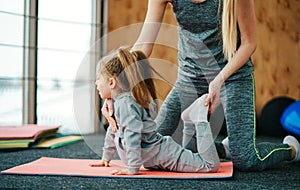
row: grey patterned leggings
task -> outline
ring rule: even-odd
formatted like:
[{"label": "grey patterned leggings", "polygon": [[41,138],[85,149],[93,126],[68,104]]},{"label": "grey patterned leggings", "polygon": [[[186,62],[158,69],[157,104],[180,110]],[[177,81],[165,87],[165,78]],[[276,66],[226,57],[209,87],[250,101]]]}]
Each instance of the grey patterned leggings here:
[{"label": "grey patterned leggings", "polygon": [[[268,143],[266,142],[258,144],[256,142],[255,132],[256,128],[255,119],[255,97],[254,80],[252,75],[226,81],[221,93],[221,103],[223,106],[226,120],[227,130],[229,141],[229,145],[233,163],[235,167],[242,171],[259,171],[276,165],[291,158],[292,151],[288,145],[279,143],[280,144]],[[158,132],[163,135],[172,135],[175,131],[180,121],[181,112],[200,96],[208,91],[208,83],[204,77],[191,77],[183,71],[179,69],[178,78],[175,86],[168,95],[161,108],[157,118]]]}]

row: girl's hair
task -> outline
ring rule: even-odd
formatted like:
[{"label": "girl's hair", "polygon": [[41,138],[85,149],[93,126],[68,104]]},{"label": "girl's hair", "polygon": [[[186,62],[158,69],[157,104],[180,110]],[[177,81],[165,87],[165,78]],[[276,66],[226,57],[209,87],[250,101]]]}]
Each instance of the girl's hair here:
[{"label": "girl's hair", "polygon": [[226,58],[230,61],[235,53],[237,48],[237,20],[236,5],[236,1],[238,0],[221,0],[223,1],[222,20],[222,30],[223,48],[223,52]]},{"label": "girl's hair", "polygon": [[118,50],[113,52],[106,57],[102,58],[98,64],[97,73],[99,78],[99,75],[106,76],[107,78],[112,77],[117,77],[118,86],[125,91],[130,91],[135,99],[141,106],[145,108],[149,108],[149,103],[155,101],[157,98],[155,87],[151,74],[152,67],[150,66],[149,62],[146,57],[142,51],[136,51],[130,52],[129,48],[119,48]]}]

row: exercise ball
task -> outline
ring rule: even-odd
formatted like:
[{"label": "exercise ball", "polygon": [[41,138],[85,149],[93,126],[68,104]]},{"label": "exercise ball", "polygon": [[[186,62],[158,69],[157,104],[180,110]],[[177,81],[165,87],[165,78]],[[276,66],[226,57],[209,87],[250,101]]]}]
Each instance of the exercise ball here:
[{"label": "exercise ball", "polygon": [[300,100],[293,103],[285,109],[285,110],[282,115],[280,120],[283,127],[286,130],[292,134],[298,136],[300,136]]},{"label": "exercise ball", "polygon": [[283,137],[287,135],[288,133],[283,127],[280,120],[283,113],[286,108],[290,105],[295,102],[295,100],[291,98],[282,96],[284,97],[278,97],[274,98],[268,102],[266,103],[261,112],[261,114],[259,120],[259,134],[268,136],[277,137]]}]

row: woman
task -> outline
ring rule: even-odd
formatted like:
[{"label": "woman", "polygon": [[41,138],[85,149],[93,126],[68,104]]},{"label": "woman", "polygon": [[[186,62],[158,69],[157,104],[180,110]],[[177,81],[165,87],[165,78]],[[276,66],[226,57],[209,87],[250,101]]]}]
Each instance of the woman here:
[{"label": "woman", "polygon": [[[161,23],[167,3],[172,3],[174,12],[178,23],[178,78],[175,85],[168,95],[161,108],[157,118],[158,132],[164,135],[172,135],[176,129],[180,120],[180,113],[198,97],[209,92],[204,104],[209,107],[209,111],[213,112],[220,102],[223,106],[225,115],[228,137],[217,149],[220,157],[230,156],[235,166],[242,171],[259,171],[287,160],[300,160],[300,144],[295,138],[290,136],[284,139],[284,143],[275,144],[269,143],[256,144],[255,131],[256,127],[255,120],[255,94],[253,72],[253,66],[250,58],[256,48],[256,26],[254,6],[253,0],[154,0],[149,0],[145,22],[140,35],[133,49],[145,52],[146,56],[150,56],[154,42],[159,30],[159,25],[149,23]],[[105,103],[102,109],[103,114],[108,118],[109,104]],[[190,94],[186,88],[193,89]]]}]

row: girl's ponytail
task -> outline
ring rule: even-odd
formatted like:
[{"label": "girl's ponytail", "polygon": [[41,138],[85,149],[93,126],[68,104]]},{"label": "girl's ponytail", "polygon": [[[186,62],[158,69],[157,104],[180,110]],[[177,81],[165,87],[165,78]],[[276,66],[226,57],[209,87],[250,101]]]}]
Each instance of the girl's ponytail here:
[{"label": "girl's ponytail", "polygon": [[118,56],[122,65],[123,69],[122,73],[119,74],[118,79],[120,84],[128,90],[129,88],[132,94],[136,100],[141,106],[145,108],[149,108],[149,103],[156,100],[156,93],[154,83],[151,74],[151,67],[146,57],[143,52],[139,51],[130,52],[128,48],[120,48],[118,51]]}]

